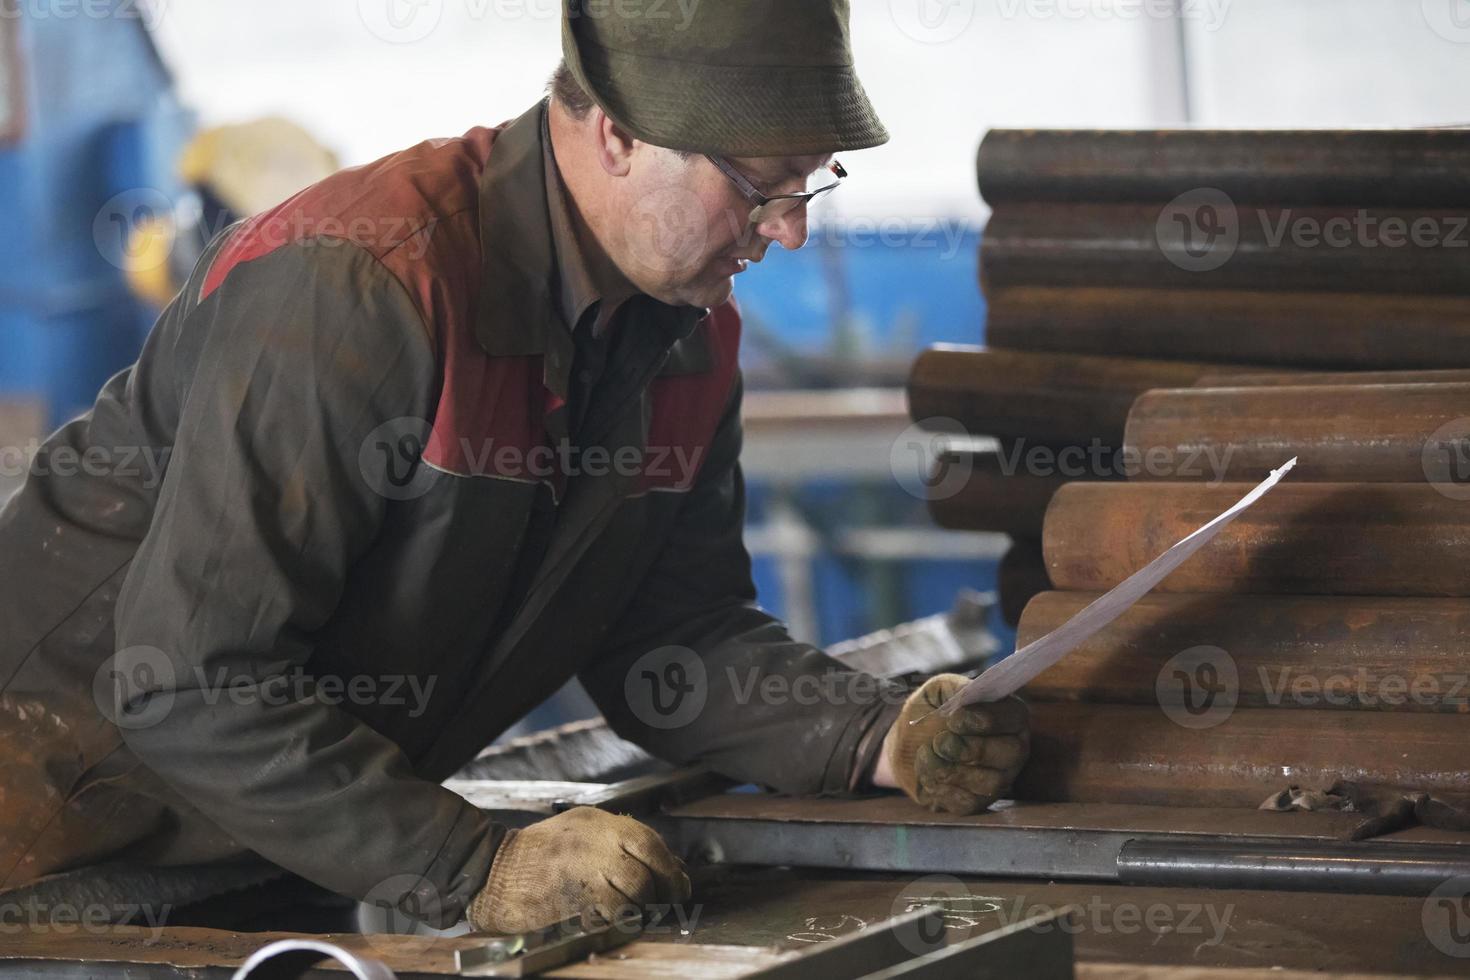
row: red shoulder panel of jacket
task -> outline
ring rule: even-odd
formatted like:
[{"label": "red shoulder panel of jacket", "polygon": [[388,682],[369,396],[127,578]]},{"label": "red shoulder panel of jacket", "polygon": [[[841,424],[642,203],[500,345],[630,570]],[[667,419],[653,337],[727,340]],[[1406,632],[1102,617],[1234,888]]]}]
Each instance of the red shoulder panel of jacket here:
[{"label": "red shoulder panel of jacket", "polygon": [[480,264],[478,213],[480,181],[499,129],[476,127],[461,137],[426,141],[363,166],[345,169],[307,188],[273,208],[241,223],[217,254],[205,278],[199,299],[204,300],[242,263],[260,258],[290,244],[311,240],[350,241],[373,255],[398,279],[417,303],[435,347],[456,321],[465,321],[474,302]]}]

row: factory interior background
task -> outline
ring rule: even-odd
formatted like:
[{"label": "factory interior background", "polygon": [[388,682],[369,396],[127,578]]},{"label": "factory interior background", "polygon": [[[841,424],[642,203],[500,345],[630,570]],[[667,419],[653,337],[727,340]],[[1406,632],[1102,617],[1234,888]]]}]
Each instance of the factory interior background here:
[{"label": "factory interior background", "polygon": [[[852,31],[858,65],[893,141],[845,160],[853,177],[814,217],[811,244],[796,254],[779,250],[736,282],[746,323],[748,539],[762,603],[788,620],[796,637],[826,645],[950,609],[968,594],[1003,647],[1014,635],[985,603],[1008,543],[1002,534],[937,530],[913,481],[927,461],[909,459],[903,383],[916,354],[933,343],[983,343],[985,312],[975,263],[988,212],[975,186],[975,147],[989,127],[1389,127],[1470,124],[1470,5],[1458,0],[854,0]],[[205,134],[242,154],[255,174],[242,194],[263,209],[333,167],[359,165],[406,145],[510,119],[539,96],[560,52],[555,0],[78,0],[74,3],[0,0],[0,209],[10,233],[0,238],[0,444],[8,447],[0,494],[17,483],[30,441],[87,407],[101,382],[132,361],[172,282],[231,210],[190,180],[187,152]],[[536,727],[583,713],[589,706],[570,694],[527,723]],[[789,408],[810,403],[830,417],[801,422]]]}]

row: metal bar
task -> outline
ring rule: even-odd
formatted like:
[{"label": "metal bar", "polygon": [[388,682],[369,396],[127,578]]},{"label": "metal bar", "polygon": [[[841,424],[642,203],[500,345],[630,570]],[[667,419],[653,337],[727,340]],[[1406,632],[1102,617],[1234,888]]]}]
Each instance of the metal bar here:
[{"label": "metal bar", "polygon": [[1113,880],[1117,878],[1117,854],[1134,835],[1126,832],[988,828],[982,831],[971,825],[890,825],[805,823],[774,819],[729,819],[662,816],[647,820],[677,852],[693,860],[722,863],[900,872],[1043,877],[1050,879]]},{"label": "metal bar", "polygon": [[735,785],[734,781],[702,769],[688,768],[668,773],[639,777],[592,790],[586,793],[557,801],[555,805],[558,812],[580,806],[590,806],[625,814],[638,814],[655,813],[664,808],[702,796],[718,793]]},{"label": "metal bar", "polygon": [[[1470,837],[1462,843],[1390,841],[1347,843],[1346,836],[1362,815],[1335,813],[1296,813],[1286,816],[1249,809],[1091,805],[1019,805],[972,817],[931,814],[881,799],[857,801],[799,801],[727,797],[692,804],[649,821],[677,852],[694,859],[736,864],[915,873],[1105,881],[1123,881],[1125,847],[1136,855],[1174,855],[1238,853],[1290,855],[1289,868],[1254,888],[1287,888],[1294,882],[1315,883],[1313,863],[1351,856],[1360,866],[1390,868],[1383,882],[1371,872],[1352,878],[1347,889],[1367,894],[1404,894],[1401,883],[1414,867],[1415,881],[1444,882],[1462,868],[1470,874]],[[1136,860],[1126,866],[1136,875],[1141,872]]]},{"label": "metal bar", "polygon": [[1347,892],[1363,894],[1414,896],[1428,895],[1445,882],[1470,876],[1470,856],[1463,847],[1384,843],[1300,844],[1273,842],[1132,840],[1123,846],[1118,857],[1118,878],[1121,883],[1165,886]]}]

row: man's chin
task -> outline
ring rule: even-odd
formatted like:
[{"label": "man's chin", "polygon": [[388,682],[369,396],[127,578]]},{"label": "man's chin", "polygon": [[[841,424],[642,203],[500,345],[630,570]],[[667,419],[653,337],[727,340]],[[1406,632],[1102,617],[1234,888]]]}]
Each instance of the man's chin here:
[{"label": "man's chin", "polygon": [[721,305],[730,299],[733,293],[733,277],[729,275],[697,284],[687,290],[686,305],[711,308]]},{"label": "man's chin", "polygon": [[717,307],[735,294],[735,276],[721,276],[698,290],[698,300],[695,306]]}]

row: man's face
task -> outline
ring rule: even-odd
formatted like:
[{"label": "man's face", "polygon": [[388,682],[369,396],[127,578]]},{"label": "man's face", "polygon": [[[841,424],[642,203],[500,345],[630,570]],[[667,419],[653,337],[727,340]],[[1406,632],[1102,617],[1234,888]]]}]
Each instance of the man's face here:
[{"label": "man's face", "polygon": [[[665,303],[714,308],[732,295],[733,277],[761,258],[774,240],[790,251],[799,248],[807,241],[807,211],[805,205],[755,226],[749,223],[751,206],[734,182],[705,157],[697,154],[685,157],[664,148],[639,143],[618,203],[622,233],[615,260],[638,289]],[[727,161],[767,196],[806,191],[808,179],[830,161],[830,155],[747,158],[731,158]]]}]

